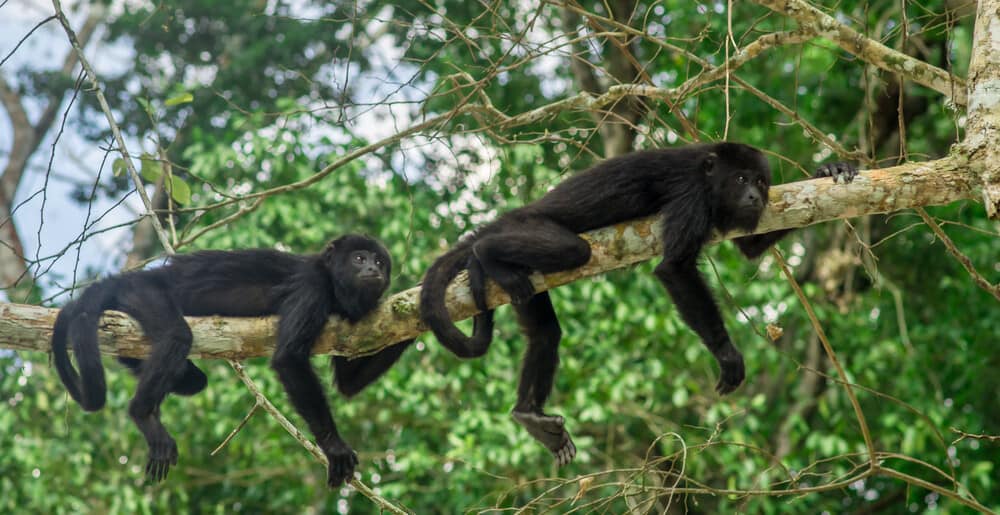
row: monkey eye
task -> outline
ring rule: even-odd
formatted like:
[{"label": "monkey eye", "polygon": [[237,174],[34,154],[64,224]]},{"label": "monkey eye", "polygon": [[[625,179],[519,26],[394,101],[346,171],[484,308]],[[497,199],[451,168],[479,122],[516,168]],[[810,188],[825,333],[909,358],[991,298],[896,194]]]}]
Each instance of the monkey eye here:
[{"label": "monkey eye", "polygon": [[356,255],[355,256],[355,261],[359,263],[363,263],[365,260],[364,256],[360,255],[362,254],[358,254]]},{"label": "monkey eye", "polygon": [[375,264],[380,267],[383,265],[383,260],[379,258],[376,258],[375,260]]},{"label": "monkey eye", "polygon": [[739,174],[736,179],[739,184],[744,184],[747,182],[747,178],[745,175]]}]

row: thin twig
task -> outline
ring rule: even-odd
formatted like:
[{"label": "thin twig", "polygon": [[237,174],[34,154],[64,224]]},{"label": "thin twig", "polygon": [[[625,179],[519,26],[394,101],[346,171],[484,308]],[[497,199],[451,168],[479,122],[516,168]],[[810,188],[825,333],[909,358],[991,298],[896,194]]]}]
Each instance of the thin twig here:
[{"label": "thin twig", "polygon": [[949,253],[963,266],[977,286],[989,293],[1000,301],[1000,284],[996,285],[991,284],[977,271],[969,258],[961,252],[950,238],[943,230],[928,214],[922,207],[916,207],[915,210],[922,219],[941,241],[945,246]]},{"label": "thin twig", "polygon": [[110,129],[115,139],[130,176],[146,210],[145,216],[150,217],[155,231],[166,253],[173,254],[174,250],[167,234],[155,213],[151,202],[143,186],[142,180],[130,156],[124,139],[103,93],[97,75],[86,58],[76,35],[62,9],[60,0],[53,0],[55,14],[63,27],[71,44],[74,49],[109,124]]},{"label": "thin twig", "polygon": [[956,502],[969,507],[983,513],[994,514],[994,511],[973,499],[966,498],[953,491],[911,475],[900,472],[890,468],[878,467],[879,475],[891,477],[901,480],[910,485],[917,486],[935,492]]},{"label": "thin twig", "polygon": [[[266,397],[246,373],[244,368],[239,362],[232,360],[226,360],[238,376],[255,397],[257,404],[269,414],[310,453],[326,466],[328,461],[324,453],[304,434],[287,419]],[[408,511],[395,505],[378,495],[359,480],[353,478],[348,482],[363,495],[368,498],[382,509],[396,514],[407,515]]]},{"label": "thin twig", "polygon": [[840,363],[809,301],[777,248],[772,248],[771,253],[795,292],[807,314],[814,329],[824,348],[825,352],[837,371],[838,375],[843,382],[846,391],[856,415],[869,455],[869,462],[872,469],[877,467],[874,459],[875,449],[866,419],[844,369]]},{"label": "thin twig", "polygon": [[953,441],[952,445],[956,444],[967,438],[970,439],[986,441],[991,442],[1000,443],[1000,435],[979,434],[967,433],[951,426],[950,430],[961,436]]},{"label": "thin twig", "polygon": [[225,447],[248,422],[250,419],[260,407],[259,403],[255,402],[255,403],[248,412],[243,419],[230,433],[220,444],[217,448],[210,452],[210,456],[214,456]]}]

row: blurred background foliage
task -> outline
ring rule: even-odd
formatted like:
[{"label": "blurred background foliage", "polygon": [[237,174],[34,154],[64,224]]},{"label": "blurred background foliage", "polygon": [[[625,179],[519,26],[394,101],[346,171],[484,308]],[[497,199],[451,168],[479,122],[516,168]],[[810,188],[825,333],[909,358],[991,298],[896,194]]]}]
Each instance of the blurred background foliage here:
[{"label": "blurred background foliage", "polygon": [[[456,116],[442,127],[384,145],[309,186],[271,194],[247,214],[202,233],[251,201],[213,208],[217,202],[306,180],[340,157],[423,120],[484,98],[510,116],[586,91],[599,93],[616,82],[675,87],[702,70],[695,57],[716,65],[726,60],[725,2],[586,2],[570,4],[507,2],[179,2],[108,6],[96,44],[129,50],[94,59],[119,59],[117,71],[101,76],[120,124],[148,152],[167,155],[170,171],[191,188],[190,202],[173,219],[183,252],[199,248],[275,247],[296,252],[313,252],[334,235],[355,230],[385,240],[396,262],[393,292],[416,285],[431,259],[473,226],[541,195],[562,178],[620,150],[730,138],[770,151],[776,182],[798,180],[834,156],[792,120],[734,82],[727,94],[721,80],[690,92],[675,105],[632,98],[600,113],[569,109],[526,126],[503,130],[481,115]],[[336,420],[361,457],[360,478],[385,497],[419,513],[448,513],[530,505],[530,509],[720,513],[965,513],[954,501],[889,478],[856,482],[847,488],[794,496],[658,496],[655,489],[672,485],[747,490],[819,486],[846,477],[864,460],[864,444],[851,406],[799,302],[772,256],[748,263],[726,242],[707,250],[703,268],[726,313],[727,328],[748,359],[748,381],[737,393],[721,399],[713,392],[717,368],[651,274],[654,262],[572,284],[552,292],[565,334],[552,410],[566,416],[581,454],[564,470],[509,417],[523,342],[509,310],[500,309],[494,347],[484,359],[459,362],[427,334],[384,379],[349,402],[334,399]],[[858,394],[878,449],[899,455],[885,464],[938,485],[968,490],[987,506],[1000,510],[997,442],[960,438],[954,431],[1000,434],[996,347],[1000,317],[995,300],[978,288],[914,213],[828,223],[801,231],[780,244],[851,379],[867,390]],[[194,398],[170,398],[163,414],[180,447],[180,462],[163,485],[146,486],[140,473],[146,452],[124,409],[135,381],[110,361],[108,408],[86,416],[67,396],[43,354],[7,352],[0,362],[0,512],[375,513],[376,507],[352,490],[326,491],[324,469],[272,420],[258,412],[228,446],[210,455],[255,402],[224,362],[202,361],[210,376],[210,388]],[[820,40],[772,48],[736,73],[838,142],[867,156],[864,167],[941,157],[961,135],[962,119],[938,94],[880,72]],[[872,38],[962,76],[967,66],[973,19],[946,2],[841,1],[830,12]],[[1000,242],[981,205],[970,201],[928,210],[987,277],[1000,273]],[[794,29],[794,21],[738,1],[732,14],[733,37],[741,48],[764,34]],[[68,120],[96,146],[107,142],[107,127],[90,94],[82,93]],[[27,96],[72,88],[72,78],[27,68],[6,76]],[[247,368],[271,400],[299,423],[264,359]],[[97,194],[114,200],[129,194],[129,182],[105,172]],[[38,274],[35,286],[47,299],[74,281]],[[76,195],[49,200],[56,205],[95,201],[83,187]],[[601,472],[586,488],[557,480]],[[764,336],[767,323],[785,330],[775,343]],[[87,269],[76,281],[121,270]],[[153,244],[139,258],[161,254]],[[99,4],[83,4],[77,18]],[[189,101],[167,102],[189,92]]]}]

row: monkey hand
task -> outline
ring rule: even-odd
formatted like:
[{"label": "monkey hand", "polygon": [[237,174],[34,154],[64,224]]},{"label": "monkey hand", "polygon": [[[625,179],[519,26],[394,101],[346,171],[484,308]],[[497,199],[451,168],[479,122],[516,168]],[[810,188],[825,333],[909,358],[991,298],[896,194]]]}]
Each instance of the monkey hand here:
[{"label": "monkey hand", "polygon": [[351,480],[354,474],[354,470],[359,461],[357,456],[351,447],[342,440],[338,439],[323,446],[323,450],[328,460],[328,486],[331,488],[336,488]]},{"label": "monkey hand", "polygon": [[848,163],[839,162],[835,163],[826,164],[818,168],[814,174],[813,178],[832,177],[835,182],[839,182],[838,179],[843,179],[844,184],[852,182],[859,172],[856,167]]},{"label": "monkey hand", "polygon": [[715,355],[720,367],[720,378],[715,390],[721,395],[727,394],[735,390],[745,379],[745,367],[743,358],[741,354],[732,344],[727,342],[726,346]]}]

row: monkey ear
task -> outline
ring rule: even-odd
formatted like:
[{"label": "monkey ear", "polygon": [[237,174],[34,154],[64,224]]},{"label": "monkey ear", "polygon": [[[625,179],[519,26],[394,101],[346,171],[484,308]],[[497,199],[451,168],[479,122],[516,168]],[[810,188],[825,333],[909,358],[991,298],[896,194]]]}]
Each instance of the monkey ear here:
[{"label": "monkey ear", "polygon": [[330,242],[323,251],[322,256],[323,260],[328,263],[332,264],[336,248],[334,243]]},{"label": "monkey ear", "polygon": [[712,175],[715,163],[717,159],[717,155],[713,152],[708,152],[705,156],[703,161],[701,165],[703,173],[707,175]]}]

